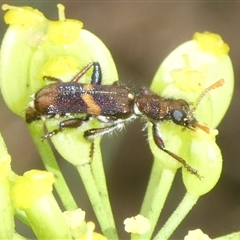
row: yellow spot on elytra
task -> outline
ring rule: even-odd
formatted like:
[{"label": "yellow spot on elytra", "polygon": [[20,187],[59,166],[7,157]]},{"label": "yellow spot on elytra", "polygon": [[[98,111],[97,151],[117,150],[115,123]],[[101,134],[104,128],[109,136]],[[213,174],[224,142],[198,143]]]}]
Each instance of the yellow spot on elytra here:
[{"label": "yellow spot on elytra", "polygon": [[89,114],[96,115],[100,115],[101,111],[101,109],[99,105],[97,105],[97,104],[93,98],[92,95],[91,95],[88,93],[87,92],[92,90],[92,85],[84,85],[84,91],[86,91],[86,94],[83,94],[81,97],[84,101],[87,106],[87,113]]}]

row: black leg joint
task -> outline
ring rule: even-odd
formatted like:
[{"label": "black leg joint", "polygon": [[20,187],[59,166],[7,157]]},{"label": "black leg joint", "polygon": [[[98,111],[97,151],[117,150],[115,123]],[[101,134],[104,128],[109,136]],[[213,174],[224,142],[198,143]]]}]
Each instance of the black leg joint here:
[{"label": "black leg joint", "polygon": [[93,72],[91,78],[91,84],[100,85],[102,81],[102,74],[100,64],[97,62],[93,62]]}]

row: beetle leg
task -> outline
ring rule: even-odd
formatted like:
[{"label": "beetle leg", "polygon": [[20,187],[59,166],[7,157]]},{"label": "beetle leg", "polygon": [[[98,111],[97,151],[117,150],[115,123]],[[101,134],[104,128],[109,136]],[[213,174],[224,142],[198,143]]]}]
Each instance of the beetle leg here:
[{"label": "beetle leg", "polygon": [[93,72],[91,78],[91,84],[100,85],[102,81],[102,74],[100,64],[97,62],[93,62]]},{"label": "beetle leg", "polygon": [[[93,67],[93,70],[91,78],[91,84],[100,85],[102,80],[102,76],[100,64],[97,62],[91,62],[82,69],[70,82],[78,82],[81,77],[92,67]],[[43,76],[43,80],[46,80],[58,82],[62,82],[62,80],[58,78],[50,76]]]},{"label": "beetle leg", "polygon": [[58,78],[50,76],[43,76],[43,80],[53,81],[58,82],[62,82],[62,80]]},{"label": "beetle leg", "polygon": [[92,67],[93,67],[93,70],[91,78],[92,80],[91,79],[91,84],[93,84],[100,85],[102,80],[101,68],[99,63],[97,62],[92,62],[90,63],[81,70],[70,82],[78,82],[79,79]]},{"label": "beetle leg", "polygon": [[114,130],[114,129],[119,127],[119,125],[118,124],[114,124],[106,127],[101,128],[97,128],[91,129],[85,131],[84,134],[85,139],[89,141],[91,144],[91,148],[89,156],[90,157],[90,161],[94,160],[93,159],[94,149],[94,139],[96,136],[100,136],[110,132]]},{"label": "beetle leg", "polygon": [[85,116],[81,118],[74,118],[65,120],[61,122],[60,121],[59,128],[47,133],[47,134],[41,137],[41,139],[42,141],[48,138],[50,138],[58,133],[62,131],[66,128],[76,128],[81,126],[83,122],[85,122],[89,120],[89,116]]},{"label": "beetle leg", "polygon": [[115,129],[120,127],[120,125],[118,124],[113,124],[111,125],[106,127],[100,128],[95,128],[87,130],[84,132],[84,136],[87,140],[91,142],[96,136],[101,136],[114,130]]},{"label": "beetle leg", "polygon": [[178,161],[190,172],[195,175],[199,178],[201,179],[202,177],[199,175],[197,170],[193,168],[189,165],[188,165],[184,159],[178,156],[172,152],[166,149],[165,145],[162,138],[158,127],[156,123],[154,123],[152,128],[153,134],[153,138],[156,145],[162,150],[172,157]]}]

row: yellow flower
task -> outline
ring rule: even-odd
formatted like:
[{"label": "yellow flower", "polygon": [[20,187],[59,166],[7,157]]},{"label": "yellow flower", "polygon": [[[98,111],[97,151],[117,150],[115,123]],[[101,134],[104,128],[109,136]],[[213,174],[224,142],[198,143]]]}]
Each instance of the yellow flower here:
[{"label": "yellow flower", "polygon": [[39,200],[42,197],[52,192],[52,185],[54,181],[54,178],[52,173],[44,171],[36,170],[27,171],[24,175],[17,178],[13,185],[12,192],[12,197],[14,204],[16,208],[27,208],[31,207],[34,202]]},{"label": "yellow flower", "polygon": [[15,208],[20,209],[24,211],[28,220],[31,224],[31,226],[38,239],[72,239],[69,227],[66,222],[61,210],[58,205],[52,193],[52,186],[54,181],[53,174],[45,171],[36,170],[32,170],[27,172],[22,176],[18,177],[14,182],[11,191],[11,198]]},{"label": "yellow flower", "polygon": [[86,213],[82,210],[80,208],[78,209],[77,209],[73,211],[66,211],[63,213],[67,222],[71,229],[74,229],[80,226],[81,226],[81,225],[85,219],[85,217]]},{"label": "yellow flower", "polygon": [[203,233],[202,230],[198,229],[194,230],[191,230],[189,231],[187,236],[184,237],[184,240],[211,240],[208,235]]},{"label": "yellow flower", "polygon": [[139,214],[140,215],[138,215],[134,217],[128,218],[124,220],[125,230],[127,232],[131,233],[144,234],[150,229],[150,223],[148,219],[143,216]]},{"label": "yellow flower", "polygon": [[223,41],[220,35],[209,32],[206,32],[202,33],[196,32],[193,37],[193,39],[197,41],[202,50],[211,54],[220,55],[224,55],[228,54],[229,50],[229,46]]}]

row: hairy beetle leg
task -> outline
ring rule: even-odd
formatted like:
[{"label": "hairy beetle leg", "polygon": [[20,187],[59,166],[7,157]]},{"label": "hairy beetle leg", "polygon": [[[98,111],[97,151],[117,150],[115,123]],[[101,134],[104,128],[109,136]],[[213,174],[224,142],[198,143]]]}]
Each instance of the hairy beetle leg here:
[{"label": "hairy beetle leg", "polygon": [[41,137],[41,139],[42,141],[48,138],[50,138],[60,132],[67,128],[76,128],[81,126],[83,122],[87,122],[89,120],[89,116],[85,116],[81,118],[79,118],[67,119],[67,120],[60,122],[59,127],[59,128],[47,133],[47,134]]},{"label": "hairy beetle leg", "polygon": [[187,164],[185,160],[172,152],[166,149],[165,145],[162,138],[159,130],[157,124],[153,124],[152,130],[153,132],[153,136],[155,144],[163,151],[165,152],[173,158],[177,160],[179,162],[191,173],[195,175],[201,180],[202,176],[200,176],[197,170],[193,168],[189,165]]}]

